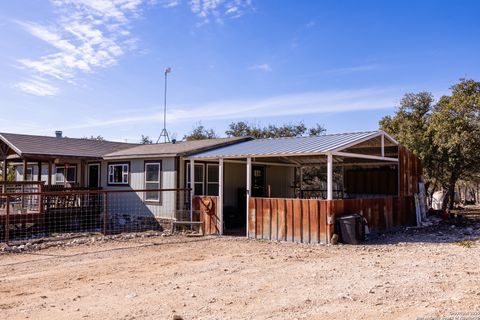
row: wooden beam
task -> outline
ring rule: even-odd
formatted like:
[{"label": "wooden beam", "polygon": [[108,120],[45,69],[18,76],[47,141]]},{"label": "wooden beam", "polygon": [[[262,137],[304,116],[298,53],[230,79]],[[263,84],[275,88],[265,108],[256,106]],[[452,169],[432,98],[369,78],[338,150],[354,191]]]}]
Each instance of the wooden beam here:
[{"label": "wooden beam", "polygon": [[27,175],[28,163],[27,159],[24,159],[23,162],[23,181],[27,181]]},{"label": "wooden beam", "polygon": [[49,187],[50,186],[52,185],[52,163],[51,159],[48,163],[48,177],[47,181]]},{"label": "wooden beam", "polygon": [[42,162],[40,161],[38,161],[37,166],[38,164],[37,180],[38,181],[40,182],[41,180],[42,166]]}]

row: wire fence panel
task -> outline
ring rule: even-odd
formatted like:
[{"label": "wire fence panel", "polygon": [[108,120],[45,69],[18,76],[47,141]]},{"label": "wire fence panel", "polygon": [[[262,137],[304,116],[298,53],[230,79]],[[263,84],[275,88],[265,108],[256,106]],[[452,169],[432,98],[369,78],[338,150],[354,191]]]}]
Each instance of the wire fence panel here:
[{"label": "wire fence panel", "polygon": [[43,192],[40,188],[32,192],[26,192],[24,187],[19,193],[16,189],[10,189],[16,192],[6,192],[0,193],[0,242],[37,239],[52,237],[60,237],[65,238],[77,236],[81,234],[95,233],[112,234],[124,232],[139,232],[151,230],[160,231],[171,228],[173,221],[190,221],[190,189],[106,190],[94,190],[58,188],[54,191]]}]

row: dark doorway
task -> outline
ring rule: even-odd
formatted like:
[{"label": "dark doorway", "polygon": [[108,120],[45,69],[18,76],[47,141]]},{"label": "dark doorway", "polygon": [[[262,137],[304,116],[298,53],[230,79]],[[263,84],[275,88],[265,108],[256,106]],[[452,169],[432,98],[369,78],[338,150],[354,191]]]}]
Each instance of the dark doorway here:
[{"label": "dark doorway", "polygon": [[264,197],[265,195],[266,188],[265,187],[266,183],[265,174],[265,167],[263,166],[253,166],[252,169],[252,196],[255,197]]},{"label": "dark doorway", "polygon": [[88,167],[88,187],[91,188],[99,188],[100,186],[100,164],[96,163],[98,164],[89,164]]}]

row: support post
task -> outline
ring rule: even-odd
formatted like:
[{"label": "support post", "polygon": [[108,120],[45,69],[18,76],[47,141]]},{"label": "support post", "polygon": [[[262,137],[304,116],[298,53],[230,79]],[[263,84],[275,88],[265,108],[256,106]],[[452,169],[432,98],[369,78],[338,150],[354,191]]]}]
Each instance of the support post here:
[{"label": "support post", "polygon": [[8,246],[9,240],[10,220],[10,207],[9,196],[7,196],[6,199],[6,211],[5,230],[5,241]]},{"label": "support post", "polygon": [[52,163],[50,160],[48,163],[48,177],[47,181],[49,187],[50,186],[52,185]]},{"label": "support post", "polygon": [[218,200],[217,204],[218,208],[218,213],[220,222],[220,226],[219,230],[220,235],[223,235],[224,229],[223,207],[223,194],[224,176],[223,178],[224,172],[224,159],[220,157],[219,162],[219,183]]},{"label": "support post", "polygon": [[106,192],[104,192],[103,205],[103,234],[105,235],[107,234],[108,220],[108,193]]},{"label": "support post", "polygon": [[381,156],[384,157],[385,155],[385,138],[383,134],[381,136]]},{"label": "support post", "polygon": [[248,238],[249,234],[249,213],[250,215],[249,205],[251,193],[251,184],[252,164],[252,160],[249,156],[249,158],[247,158],[246,173],[246,211],[247,209],[246,215],[247,219],[246,224],[246,235]]},{"label": "support post", "polygon": [[327,154],[327,200],[333,200],[333,158],[332,154]]},{"label": "support post", "polygon": [[27,176],[28,162],[25,158],[23,161],[23,181],[27,181]]},{"label": "support post", "polygon": [[192,158],[190,161],[190,190],[190,220],[192,223],[193,219],[193,201],[195,189],[195,174],[194,165],[195,167],[194,161]]},{"label": "support post", "polygon": [[37,181],[40,182],[41,180],[42,166],[42,162],[40,161],[39,160],[37,164],[38,168],[37,177]]}]

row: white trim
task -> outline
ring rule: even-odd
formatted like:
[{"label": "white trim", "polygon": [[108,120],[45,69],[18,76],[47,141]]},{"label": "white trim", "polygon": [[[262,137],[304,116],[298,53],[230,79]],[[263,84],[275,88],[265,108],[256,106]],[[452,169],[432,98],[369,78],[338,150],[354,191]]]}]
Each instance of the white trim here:
[{"label": "white trim", "polygon": [[249,207],[249,202],[251,194],[251,184],[252,164],[252,160],[249,156],[249,158],[247,158],[246,171],[246,203],[247,201],[246,208],[247,211],[246,214],[247,219],[246,224],[246,236],[248,239],[249,233],[249,216],[250,212]]},{"label": "white trim", "polygon": [[393,143],[397,145],[401,145],[400,144],[395,138],[384,131],[381,130],[380,132],[382,133],[384,137],[385,137]]},{"label": "white trim", "polygon": [[[107,171],[107,184],[110,185],[128,185],[129,183],[129,178],[130,168],[129,163],[116,163],[112,164],[108,164]],[[122,181],[120,182],[115,182],[110,180],[111,175],[114,179],[113,171],[111,174],[111,168],[115,167],[116,166],[122,166]],[[126,175],[126,181],[125,183],[124,179]],[[125,165],[126,167],[126,173],[125,170]]]},{"label": "white trim", "polygon": [[[223,181],[224,177],[223,176],[224,166],[224,162],[222,158],[220,158],[219,161],[218,166],[219,174],[219,178],[218,185],[219,183],[218,194],[218,211],[220,223],[219,229],[220,233],[220,235],[223,235],[224,218],[223,217]],[[208,168],[207,171],[208,173]]]},{"label": "white trim", "polygon": [[384,157],[380,156],[368,155],[351,153],[341,152],[333,152],[330,154],[337,156],[347,157],[356,158],[366,159],[383,161],[396,162],[400,161],[396,158]]},{"label": "white trim", "polygon": [[[59,165],[61,166],[55,166],[55,175],[54,173],[55,179],[55,184],[62,183],[64,184],[69,183],[76,183],[77,181],[77,166],[75,165],[68,166],[66,169],[64,165]],[[74,180],[72,181],[68,181],[67,179],[68,173],[67,175],[67,170],[73,168],[74,170]],[[61,181],[57,180],[58,170],[60,168],[64,169],[63,177],[63,181]]]},{"label": "white trim", "polygon": [[334,152],[343,150],[359,144],[366,141],[370,140],[382,135],[382,133],[380,132],[376,132],[363,138],[359,139],[356,140],[339,147],[333,149],[327,150]]},{"label": "white trim", "polygon": [[196,178],[194,174],[194,182],[193,187],[191,183],[190,185],[190,181],[188,178],[189,174],[191,170],[191,166],[188,166],[187,169],[187,180],[186,178],[188,188],[189,183],[193,193],[195,192],[195,184],[201,184],[202,188],[201,189],[201,194],[198,195],[205,195],[205,185],[206,179],[205,174],[206,176],[205,169],[205,164],[203,163],[195,163],[195,166],[201,166],[202,168],[202,175],[203,177],[201,181],[197,181],[197,176]]},{"label": "white trim", "polygon": [[[162,164],[159,162],[147,162],[145,163],[144,164],[144,184],[146,191],[147,189],[147,183],[158,183],[158,188],[156,189],[161,189],[162,179],[161,174],[162,176]],[[158,166],[158,181],[147,181],[147,166]],[[147,199],[147,196],[148,192],[144,192],[144,201],[155,202],[161,203],[161,196],[160,192],[157,192],[159,198],[155,199]]]},{"label": "white trim", "polygon": [[191,159],[190,162],[190,178],[189,180],[188,177],[188,172],[187,175],[187,185],[190,179],[190,189],[191,189],[190,194],[190,221],[193,221],[193,199],[194,195],[195,173],[195,167],[194,159]]},{"label": "white trim", "polygon": [[332,154],[327,154],[327,200],[333,200],[333,158]]}]

